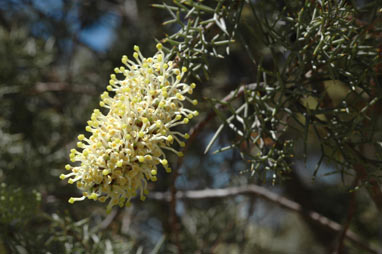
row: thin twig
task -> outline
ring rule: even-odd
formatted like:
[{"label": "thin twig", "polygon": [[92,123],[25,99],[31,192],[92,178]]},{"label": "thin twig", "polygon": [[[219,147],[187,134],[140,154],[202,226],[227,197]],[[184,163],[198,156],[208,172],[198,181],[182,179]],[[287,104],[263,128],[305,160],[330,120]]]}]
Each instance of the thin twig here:
[{"label": "thin twig", "polygon": [[179,254],[183,253],[182,252],[182,251],[179,239],[179,226],[177,221],[176,208],[176,204],[177,200],[176,195],[177,190],[175,185],[177,177],[178,177],[179,173],[178,173],[180,166],[182,162],[182,159],[179,159],[176,167],[172,175],[170,186],[171,195],[170,204],[170,217],[169,215],[170,223],[170,227],[172,228],[172,232],[175,238],[175,244],[177,248]]},{"label": "thin twig", "polygon": [[[198,199],[225,198],[240,195],[255,195],[278,205],[289,210],[296,212],[304,216],[311,221],[328,229],[333,232],[338,233],[342,231],[342,226],[326,217],[314,211],[309,211],[305,209],[299,204],[282,196],[272,192],[263,187],[251,184],[251,185],[240,187],[231,187],[223,189],[211,189],[188,191],[176,191],[176,199]],[[370,253],[378,254],[382,254],[382,249],[379,249],[362,240],[357,234],[350,230],[345,230],[345,238],[364,250]],[[171,194],[167,192],[153,192],[149,194],[151,199],[169,202],[171,201]]]},{"label": "thin twig", "polygon": [[109,227],[116,217],[118,217],[122,210],[123,209],[118,208],[114,209],[106,216],[104,220],[91,230],[94,232],[102,231],[107,229]]},{"label": "thin twig", "polygon": [[[190,137],[189,141],[184,149],[185,150],[187,150],[188,146],[193,143],[193,142],[196,137],[205,126],[216,116],[216,112],[214,110],[209,112],[203,120],[202,120],[191,129],[190,133]],[[224,103],[228,102],[234,98],[242,95],[246,89],[247,89],[251,90],[256,88],[257,87],[257,83],[251,83],[251,84],[240,86],[239,90],[230,92],[230,93],[221,100],[223,102],[216,105],[216,109],[219,110],[225,107]],[[179,167],[180,166],[179,162],[181,162],[184,160],[181,158],[179,158],[178,163]]]},{"label": "thin twig", "polygon": [[[170,186],[171,199],[170,204],[170,214],[169,219],[173,234],[175,235],[175,244],[178,250],[178,253],[182,253],[181,247],[179,241],[178,225],[176,213],[176,194],[177,192],[175,183],[177,178],[179,174],[179,169],[183,163],[183,157],[179,157],[171,179]],[[205,126],[209,120],[211,120],[215,115],[215,111],[211,111],[205,118],[205,119],[200,122],[195,126],[191,130],[190,138],[186,146],[183,150],[184,154],[188,149],[188,148],[192,143],[197,135]],[[215,23],[208,23],[204,29],[205,31],[211,29]],[[222,100],[226,99],[226,101],[230,100],[235,95],[232,93],[227,96]],[[200,38],[200,33],[195,38],[193,43],[196,43]],[[245,90],[243,88],[240,94]]]},{"label": "thin twig", "polygon": [[370,196],[374,202],[379,212],[382,212],[382,191],[380,185],[377,180],[373,177],[370,176],[365,168],[365,166],[361,164],[357,164],[353,166],[357,174],[361,181],[366,182],[366,188]]},{"label": "thin twig", "polygon": [[[170,214],[169,219],[170,225],[175,236],[175,243],[177,247],[179,253],[182,253],[181,248],[178,237],[179,236],[178,232],[179,226],[177,221],[176,212],[176,203],[177,195],[176,197],[177,192],[175,184],[177,178],[179,174],[179,169],[183,163],[184,157],[179,157],[176,166],[172,175],[170,186],[170,197],[171,195],[170,204]],[[193,127],[190,132],[190,136],[189,140],[183,150],[183,153],[187,153],[186,152],[197,136],[201,131],[216,115],[215,111],[212,111],[206,115],[206,117]],[[220,109],[224,107],[224,103],[229,101],[238,96],[242,95],[246,89],[254,89],[257,85],[256,83],[245,85],[240,87],[238,91],[233,91],[226,96],[222,99],[222,103],[216,105],[216,109]]]},{"label": "thin twig", "polygon": [[[351,196],[350,202],[349,204],[347,217],[342,230],[341,230],[338,242],[337,251],[336,253],[338,254],[342,254],[343,252],[344,244],[344,240],[347,232],[350,226],[352,218],[353,218],[355,212],[356,202],[356,191],[352,191]],[[353,189],[358,185],[359,177],[356,177],[353,182],[352,187]]]}]

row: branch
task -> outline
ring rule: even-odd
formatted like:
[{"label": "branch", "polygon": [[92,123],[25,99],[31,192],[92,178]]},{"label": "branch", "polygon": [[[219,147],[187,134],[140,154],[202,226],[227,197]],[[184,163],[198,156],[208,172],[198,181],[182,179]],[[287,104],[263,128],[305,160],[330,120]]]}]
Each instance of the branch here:
[{"label": "branch", "polygon": [[95,232],[102,231],[107,229],[117,216],[121,213],[122,209],[121,209],[118,207],[117,209],[113,209],[106,217],[106,218],[93,229],[92,228],[93,232]]},{"label": "branch", "polygon": [[231,91],[230,93],[221,100],[223,102],[217,104],[214,110],[207,114],[205,118],[192,128],[190,132],[190,136],[189,143],[188,141],[184,150],[187,150],[188,147],[193,141],[198,134],[216,115],[216,111],[221,109],[225,107],[226,106],[224,103],[228,102],[236,97],[238,97],[242,95],[246,89],[252,90],[256,88],[257,87],[257,83],[252,83],[250,84],[241,86],[238,90]]},{"label": "branch", "polygon": [[[175,243],[177,246],[179,254],[182,252],[180,246],[178,238],[178,225],[176,215],[176,202],[178,193],[176,189],[175,183],[177,178],[179,174],[179,169],[183,163],[184,157],[179,157],[176,166],[173,171],[171,180],[170,185],[170,193],[167,193],[168,197],[169,204],[170,210],[169,223],[175,233]],[[183,153],[187,153],[186,152],[197,136],[204,128],[216,115],[216,111],[210,111],[203,120],[196,124],[190,131],[190,136],[189,140],[183,150]],[[224,103],[229,101],[236,97],[240,96],[244,93],[245,89],[253,89],[258,85],[255,83],[247,85],[241,86],[238,91],[233,91],[226,96],[222,99],[222,103],[216,105],[216,110],[222,109],[225,105]]]},{"label": "branch", "polygon": [[[382,210],[382,187],[375,178],[369,176],[368,172],[362,164],[358,164],[353,166],[359,177],[363,182],[366,182],[370,185],[366,188],[371,198],[375,204],[380,213]],[[222,99],[222,103],[216,105],[216,110],[220,110],[220,109],[225,107],[225,103],[233,99],[242,95],[246,89],[251,90],[255,89],[259,85],[256,83],[253,83],[241,86],[238,91],[233,91],[226,96]],[[200,130],[204,128],[207,123],[216,116],[215,111],[212,111],[198,124],[191,130],[190,141],[194,139],[196,135]],[[357,155],[362,160],[376,163],[380,161],[378,161],[365,157],[363,154],[358,152]],[[351,146],[353,145],[348,145],[353,151],[357,151]],[[315,121],[321,121],[320,119],[316,118]],[[325,128],[329,133],[330,129]],[[296,105],[301,106],[300,103]],[[208,145],[211,146],[213,142]]]},{"label": "branch", "polygon": [[96,94],[96,90],[92,87],[88,86],[75,86],[73,87],[69,84],[65,82],[39,82],[32,88],[31,92],[34,93],[41,94],[39,93],[51,92],[55,92],[68,91],[76,93],[82,93],[92,95]]},{"label": "branch", "polygon": [[352,219],[354,215],[356,207],[356,191],[354,191],[354,188],[358,185],[359,177],[356,177],[352,185],[353,192],[351,194],[350,204],[349,204],[347,217],[339,236],[338,244],[337,249],[337,254],[341,254],[344,253],[344,241],[346,234],[346,233],[349,229],[351,222]]},{"label": "branch", "polygon": [[[275,203],[284,208],[298,213],[303,216],[304,216],[309,220],[318,224],[333,232],[338,233],[342,232],[342,226],[326,217],[314,211],[309,211],[305,209],[299,204],[282,196],[272,192],[263,187],[255,185],[247,185],[249,186],[237,187],[231,187],[223,189],[210,189],[190,191],[179,191],[175,194],[177,199],[200,199],[221,198],[225,198],[240,195],[255,195],[271,202]],[[362,240],[358,235],[348,229],[345,233],[345,238],[368,252],[377,254],[382,253],[382,250],[370,245]],[[149,194],[152,199],[169,202],[171,201],[171,193],[165,192],[153,192]]]},{"label": "branch", "polygon": [[[166,198],[169,202],[170,211],[169,222],[170,225],[175,234],[175,243],[177,246],[179,253],[182,253],[179,242],[178,235],[179,237],[178,230],[178,226],[176,215],[176,203],[179,193],[176,189],[175,183],[177,178],[179,174],[179,169],[183,163],[184,157],[179,157],[175,168],[173,172],[170,184],[170,193],[166,194]],[[186,152],[197,136],[204,128],[216,115],[216,111],[210,111],[205,118],[195,125],[190,131],[190,136],[189,140],[183,150],[183,153],[187,153]],[[216,110],[222,109],[225,105],[224,103],[229,101],[238,96],[242,95],[246,89],[254,89],[257,85],[256,83],[247,85],[241,86],[238,91],[233,91],[223,98],[222,101],[223,103],[216,105]]]}]

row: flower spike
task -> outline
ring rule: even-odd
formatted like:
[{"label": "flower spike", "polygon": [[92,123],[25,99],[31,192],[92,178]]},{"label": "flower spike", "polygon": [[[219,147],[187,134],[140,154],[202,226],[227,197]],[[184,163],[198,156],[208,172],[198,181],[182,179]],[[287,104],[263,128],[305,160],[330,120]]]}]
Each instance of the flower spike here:
[{"label": "flower spike", "polygon": [[[69,204],[86,198],[103,202],[109,199],[107,211],[111,210],[114,205],[130,206],[130,200],[139,193],[140,199],[144,200],[147,193],[147,181],[157,181],[158,164],[162,165],[166,172],[171,172],[164,151],[169,150],[179,156],[183,156],[182,152],[173,148],[172,144],[176,143],[183,148],[186,144],[180,139],[188,139],[190,135],[171,130],[175,126],[188,123],[194,115],[190,109],[185,108],[185,101],[191,102],[189,106],[198,102],[187,97],[195,87],[194,82],[190,85],[184,83],[184,78],[188,68],[175,66],[168,58],[162,50],[162,44],[158,43],[156,47],[158,51],[153,57],[145,58],[140,51],[139,46],[134,46],[133,61],[126,56],[122,56],[123,67],[113,69],[119,75],[111,74],[107,90],[101,96],[100,106],[106,108],[107,114],[102,113],[98,108],[94,110],[86,128],[90,138],[83,134],[78,135],[77,149],[71,149],[70,160],[78,165],[73,166],[68,164],[64,168],[71,173],[59,175],[62,180],[69,178],[68,183],[75,183],[82,191],[83,197],[69,198]],[[122,80],[117,78],[123,76]]]}]

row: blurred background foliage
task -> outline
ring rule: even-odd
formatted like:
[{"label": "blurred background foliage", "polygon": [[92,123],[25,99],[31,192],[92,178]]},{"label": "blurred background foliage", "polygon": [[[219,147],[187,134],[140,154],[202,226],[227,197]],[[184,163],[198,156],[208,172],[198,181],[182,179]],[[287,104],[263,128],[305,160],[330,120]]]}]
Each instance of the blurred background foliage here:
[{"label": "blurred background foliage", "polygon": [[[284,1],[280,0],[190,1],[110,0],[1,0],[0,8],[0,253],[276,253],[377,253],[382,247],[381,198],[378,194],[381,162],[380,145],[381,74],[381,1]],[[114,67],[119,66],[122,54],[131,55],[135,44],[140,45],[143,55],[148,56],[154,52],[155,40],[161,40],[170,52],[193,70],[189,79],[199,83],[193,97],[201,102],[198,106],[200,116],[191,122],[198,129],[182,162],[172,158],[171,164],[180,166],[172,175],[160,171],[157,183],[150,185],[151,196],[144,202],[136,200],[130,208],[116,209],[107,215],[103,205],[89,200],[71,205],[66,201],[78,191],[59,179],[78,134],[82,132],[92,111],[97,105]],[[263,189],[219,196],[216,191],[197,198],[190,193],[178,192],[179,199],[173,200],[176,190],[235,190],[230,188],[262,185]],[[311,210],[324,217],[327,221],[312,220]],[[357,235],[357,240],[347,237],[350,233]],[[208,146],[211,152],[203,153]]]}]

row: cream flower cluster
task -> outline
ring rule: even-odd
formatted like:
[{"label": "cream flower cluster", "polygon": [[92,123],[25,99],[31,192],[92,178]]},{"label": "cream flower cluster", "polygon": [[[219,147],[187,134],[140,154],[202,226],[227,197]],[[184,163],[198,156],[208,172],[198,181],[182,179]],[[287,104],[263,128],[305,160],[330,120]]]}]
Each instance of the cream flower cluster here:
[{"label": "cream flower cluster", "polygon": [[171,130],[178,125],[187,124],[191,118],[198,115],[198,111],[191,111],[185,107],[184,102],[188,101],[192,104],[196,105],[198,101],[189,99],[186,94],[192,94],[195,84],[189,85],[183,82],[187,68],[178,68],[174,62],[167,60],[161,44],[157,44],[158,51],[153,57],[147,58],[143,57],[138,46],[134,47],[134,62],[126,56],[122,57],[123,66],[115,69],[116,74],[112,74],[107,90],[101,96],[100,106],[106,108],[107,114],[103,114],[99,109],[95,109],[91,116],[86,131],[91,133],[89,138],[82,134],[78,136],[77,149],[71,149],[70,158],[76,166],[68,165],[64,166],[71,173],[59,175],[62,180],[68,178],[68,184],[76,183],[83,193],[82,197],[73,197],[69,199],[69,203],[86,199],[98,200],[102,202],[110,199],[107,209],[109,212],[114,205],[128,206],[132,197],[136,196],[139,191],[141,200],[144,200],[147,193],[147,180],[157,181],[157,168],[160,163],[167,172],[171,172],[164,150],[169,150],[179,156],[183,156],[182,152],[175,150],[172,146],[175,141],[181,147],[185,147],[184,139],[188,139],[190,135]]}]

